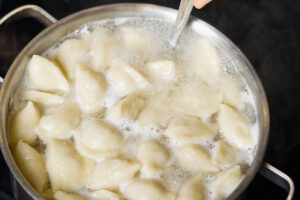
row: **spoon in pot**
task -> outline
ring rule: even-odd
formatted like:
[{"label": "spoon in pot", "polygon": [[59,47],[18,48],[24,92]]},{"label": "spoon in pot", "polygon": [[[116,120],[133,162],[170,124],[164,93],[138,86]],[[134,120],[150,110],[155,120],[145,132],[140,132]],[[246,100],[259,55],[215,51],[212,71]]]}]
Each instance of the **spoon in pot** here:
[{"label": "spoon in pot", "polygon": [[192,10],[194,4],[196,8],[199,9],[203,7],[212,0],[181,0],[179,8],[177,15],[175,25],[174,23],[173,28],[169,41],[172,47],[175,47],[178,39],[184,28],[188,20]]}]

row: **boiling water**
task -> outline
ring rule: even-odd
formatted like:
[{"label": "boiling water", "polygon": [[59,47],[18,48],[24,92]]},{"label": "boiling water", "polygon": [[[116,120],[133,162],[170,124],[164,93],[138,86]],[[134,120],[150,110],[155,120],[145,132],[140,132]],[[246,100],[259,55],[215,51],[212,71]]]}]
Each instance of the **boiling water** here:
[{"label": "boiling water", "polygon": [[[185,58],[186,53],[192,52],[195,50],[189,46],[194,39],[202,37],[188,28],[184,30],[178,41],[178,48],[173,49],[169,42],[169,37],[173,30],[172,26],[159,19],[129,18],[123,18],[115,20],[103,20],[86,24],[62,38],[62,40],[49,49],[43,56],[54,58],[58,46],[64,41],[71,38],[75,38],[87,36],[95,30],[102,29],[114,36],[116,41],[120,41],[120,35],[117,33],[124,27],[137,27],[141,28],[149,33],[152,39],[150,42],[145,41],[145,45],[151,45],[151,51],[147,55],[132,51],[125,51],[121,48],[116,50],[112,59],[120,59],[120,58],[131,65],[142,74],[146,73],[144,69],[145,62],[155,60],[169,59],[173,60],[181,66],[179,80],[173,85],[168,85],[168,90],[172,90],[172,87],[176,88],[178,83],[191,82],[196,81],[195,75],[188,70],[189,63]],[[178,191],[186,179],[195,175],[185,171],[175,164],[174,150],[183,143],[171,141],[164,133],[164,129],[155,125],[142,128],[137,125],[136,121],[126,119],[117,121],[105,120],[114,125],[122,132],[126,140],[126,144],[123,150],[124,154],[130,158],[136,158],[137,144],[142,141],[149,139],[154,139],[159,141],[166,146],[171,153],[171,158],[167,164],[165,172],[150,176],[153,178],[161,178],[168,187],[174,191]],[[257,143],[258,137],[258,123],[256,117],[256,110],[252,94],[245,81],[239,76],[239,72],[235,70],[241,66],[236,66],[234,60],[229,58],[223,50],[216,46],[221,62],[221,72],[227,75],[230,70],[231,75],[238,79],[239,83],[244,90],[241,92],[242,100],[246,105],[247,110],[242,110],[251,122],[251,130],[255,143]],[[245,150],[241,150],[235,163],[222,167],[225,169],[236,164],[240,164],[243,169],[243,173],[247,173],[247,168],[251,165],[255,152],[255,148]],[[108,110],[123,97],[111,87],[108,87],[103,102],[104,107]],[[27,78],[25,76],[22,87],[19,88],[15,99],[13,112],[20,109],[24,104],[24,99],[20,97],[21,93],[28,88]],[[206,148],[209,152],[213,152],[215,147],[215,143],[221,136],[219,135],[211,140],[199,144]],[[204,182],[208,191],[207,195],[208,199],[212,198],[210,186],[213,179],[214,174],[209,174],[204,177]],[[89,196],[88,192],[85,187],[77,191],[85,196]],[[162,85],[157,87],[156,92],[158,93],[167,89]],[[213,116],[209,119],[203,119],[208,123],[216,121],[215,116]],[[69,101],[76,101],[76,97],[72,95],[68,97]],[[90,55],[86,54],[84,58],[88,64]],[[213,45],[215,41],[210,41]],[[49,110],[44,110],[45,114]]]}]

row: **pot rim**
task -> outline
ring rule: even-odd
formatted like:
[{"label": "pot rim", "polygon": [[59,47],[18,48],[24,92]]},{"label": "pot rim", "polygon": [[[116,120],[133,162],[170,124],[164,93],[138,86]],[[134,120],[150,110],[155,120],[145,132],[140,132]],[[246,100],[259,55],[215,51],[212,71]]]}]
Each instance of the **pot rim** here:
[{"label": "pot rim", "polygon": [[[175,9],[157,5],[138,3],[123,3],[119,4],[113,4],[103,5],[82,10],[83,11],[76,12],[61,19],[41,32],[31,40],[17,56],[9,69],[7,73],[1,88],[0,97],[1,114],[0,115],[0,129],[1,133],[0,138],[0,146],[6,162],[14,176],[23,188],[34,200],[39,200],[44,198],[37,192],[36,192],[23,176],[19,170],[13,158],[12,153],[9,147],[8,140],[6,134],[7,120],[7,114],[9,105],[9,101],[7,96],[8,92],[8,87],[22,61],[28,56],[28,52],[36,45],[43,42],[49,34],[53,32],[58,31],[59,27],[70,24],[74,21],[80,21],[80,19],[85,19],[85,16],[95,14],[97,12],[103,12],[127,10],[151,11],[153,14],[157,13],[167,18],[172,18],[175,22],[175,18],[177,11]],[[259,96],[260,102],[256,102],[257,106],[257,112],[261,111],[262,118],[258,121],[263,125],[258,124],[260,128],[259,132],[265,136],[259,136],[255,157],[246,175],[237,187],[227,199],[235,199],[245,190],[252,180],[261,166],[266,149],[269,135],[269,109],[264,89],[260,80],[253,67],[247,58],[235,44],[222,33],[209,24],[195,17],[191,16],[188,22],[192,23],[205,25],[210,29],[211,33],[218,35],[227,46],[234,50],[234,52],[241,60],[245,66],[246,72],[250,75],[256,87],[257,93]],[[54,43],[48,42],[48,48]],[[74,29],[78,28],[77,24]]]}]

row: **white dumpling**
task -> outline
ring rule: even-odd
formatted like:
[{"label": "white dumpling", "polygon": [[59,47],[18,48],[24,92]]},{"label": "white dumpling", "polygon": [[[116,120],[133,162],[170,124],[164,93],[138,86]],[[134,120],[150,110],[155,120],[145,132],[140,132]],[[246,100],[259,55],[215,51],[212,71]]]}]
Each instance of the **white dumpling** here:
[{"label": "white dumpling", "polygon": [[140,164],[136,161],[118,158],[110,158],[112,159],[107,159],[98,163],[97,164],[95,169],[88,183],[87,182],[87,187],[92,190],[96,190],[106,188],[114,188],[118,187],[118,185],[134,177],[137,172],[138,172],[140,168]]},{"label": "white dumpling", "polygon": [[47,92],[43,92],[32,90],[28,90],[24,91],[23,95],[26,99],[40,104],[44,106],[51,106],[61,104],[64,102],[64,98],[61,96],[54,94],[49,93]]},{"label": "white dumpling", "polygon": [[187,64],[188,62],[188,69],[190,69],[192,73],[199,77],[202,80],[208,84],[212,86],[215,86],[216,82],[217,82],[220,75],[221,68],[220,67],[220,59],[217,51],[215,47],[207,40],[203,38],[197,38],[190,41],[189,48],[185,53],[184,59],[185,57]]},{"label": "white dumpling", "polygon": [[170,157],[170,155],[168,151],[164,146],[153,140],[149,140],[142,142],[138,147],[137,151],[137,155],[138,159],[142,162],[143,166],[142,167],[142,173],[147,174],[145,175],[150,175],[154,173],[159,172],[165,165],[168,161]]},{"label": "white dumpling", "polygon": [[64,104],[57,107],[56,107],[48,113],[43,116],[42,117],[39,122],[35,130],[35,131],[40,138],[40,139],[45,140],[48,138],[52,137],[60,139],[67,139],[71,137],[72,135],[72,130],[78,126],[81,120],[81,116],[80,110],[77,105],[78,104],[72,103],[68,103],[70,104]]},{"label": "white dumpling", "polygon": [[116,61],[111,67],[108,71],[107,75],[109,82],[110,80],[111,85],[114,89],[121,96],[125,96],[137,90],[142,90],[147,88],[151,85],[150,84],[145,78],[145,77],[132,67],[131,66],[127,64],[122,62]]},{"label": "white dumpling", "polygon": [[75,75],[75,69],[78,64],[85,64],[86,60],[84,59],[89,59],[87,52],[89,45],[88,41],[82,38],[80,39],[69,39],[63,42],[58,48],[55,56],[57,60],[63,69],[69,79],[73,79]]},{"label": "white dumpling", "polygon": [[147,104],[140,114],[137,120],[139,126],[143,127],[151,125],[157,125],[163,128],[167,127],[169,121],[174,114],[175,111],[172,108],[170,104],[171,99],[168,91],[162,91],[158,93],[157,93],[153,96],[149,98]]},{"label": "white dumpling", "polygon": [[60,191],[56,191],[58,192],[55,192],[54,197],[55,200],[87,200],[87,199],[83,197],[76,194],[72,194]]},{"label": "white dumpling", "polygon": [[93,120],[87,122],[83,124],[79,130],[75,133],[74,137],[76,145],[77,150],[83,155],[95,159],[101,159],[109,157],[118,154],[123,140],[123,137],[121,132],[111,125],[101,120]]},{"label": "white dumpling", "polygon": [[99,200],[124,200],[124,198],[119,194],[115,192],[113,192],[109,190],[101,189],[102,190],[98,190],[93,192],[89,192],[89,195],[94,198],[92,199]]},{"label": "white dumpling", "polygon": [[158,61],[153,61],[146,64],[146,68],[148,76],[150,76],[151,80],[152,80],[155,82],[159,82],[163,81],[166,82],[175,81],[176,79],[176,69],[175,64],[173,61],[169,60],[162,60]]},{"label": "white dumpling", "polygon": [[208,140],[213,138],[217,133],[217,131],[210,127],[204,123],[203,123],[201,119],[197,117],[187,115],[183,115],[175,118],[171,120],[165,132],[166,135],[172,139],[176,141],[183,142],[200,142]]},{"label": "white dumpling", "polygon": [[100,29],[97,30],[91,33],[92,34],[87,36],[90,37],[90,47],[91,61],[93,68],[96,72],[101,72],[101,71],[106,69],[110,66],[114,47],[114,42],[112,37],[106,32]]},{"label": "white dumpling", "polygon": [[53,62],[44,57],[37,55],[33,55],[33,56],[30,60],[27,67],[28,69],[28,80],[30,85],[35,89],[45,91],[67,91],[69,88],[69,84],[60,68]]},{"label": "white dumpling", "polygon": [[219,115],[218,120],[222,135],[227,139],[227,141],[231,142],[241,148],[251,148],[254,144],[252,137],[250,128],[248,123],[244,116],[236,110],[224,104],[223,103],[220,107]]},{"label": "white dumpling", "polygon": [[76,68],[75,83],[75,92],[79,102],[79,104],[82,109],[85,113],[95,113],[100,111],[103,109],[102,100],[107,86],[105,77],[100,73],[93,72],[81,65],[80,65]]},{"label": "white dumpling", "polygon": [[177,160],[180,166],[184,169],[195,173],[204,172],[215,172],[219,170],[217,166],[213,164],[209,152],[202,147],[198,145],[194,144],[184,144],[179,147],[176,152]]},{"label": "white dumpling", "polygon": [[14,153],[16,162],[20,170],[24,176],[28,181],[38,192],[42,192],[46,185],[48,181],[47,173],[45,167],[44,161],[41,155],[33,148],[21,140],[22,141],[19,141],[15,149]]},{"label": "white dumpling", "polygon": [[61,140],[54,139],[50,139],[47,144],[46,151],[45,150],[46,167],[49,177],[51,184],[51,186],[54,191],[61,190],[67,191],[71,191],[81,186],[88,176],[90,176],[95,166],[95,162],[89,159],[82,157],[76,150],[70,142]]},{"label": "white dumpling", "polygon": [[203,175],[201,174],[199,174],[187,180],[182,187],[179,193],[177,200],[204,200],[206,195],[205,194],[205,190],[203,186]]},{"label": "white dumpling", "polygon": [[242,178],[240,166],[238,165],[236,165],[218,174],[212,185],[214,199],[222,199],[226,198],[229,194],[231,194],[236,187],[238,185]]},{"label": "white dumpling", "polygon": [[153,50],[155,41],[150,33],[144,29],[135,27],[122,27],[120,30],[120,34],[121,42],[124,46],[126,51],[131,51],[137,53],[138,53],[143,56],[152,57],[153,53],[154,54]]},{"label": "white dumpling", "polygon": [[219,106],[220,105],[222,96],[214,91],[210,88],[202,83],[198,83],[198,84],[179,87],[177,91],[175,91],[173,98],[173,107],[177,109],[181,112],[186,114],[195,116],[203,118],[207,118],[218,110]]},{"label": "white dumpling", "polygon": [[109,109],[108,110],[106,115],[108,119],[113,120],[119,120],[125,118],[133,119],[133,120],[137,119],[137,118],[142,110],[145,106],[146,103],[145,100],[137,95],[133,94],[134,95],[130,95],[118,102]]},{"label": "white dumpling", "polygon": [[22,140],[27,143],[29,144],[33,144],[34,143],[37,136],[34,132],[34,128],[38,123],[40,119],[40,112],[32,102],[27,102],[27,104],[13,116],[10,126],[10,133],[12,142],[15,144],[20,140]]},{"label": "white dumpling", "polygon": [[241,98],[241,91],[242,93],[241,83],[238,82],[238,80],[233,78],[228,75],[225,75],[220,78],[220,88],[221,92],[223,95],[223,100],[222,100],[225,104],[229,105],[238,109],[243,109],[245,105],[244,104]]},{"label": "white dumpling", "polygon": [[166,190],[166,189],[158,180],[152,179],[146,179],[136,178],[129,182],[125,187],[123,191],[122,191],[125,196],[126,197],[131,200],[174,200],[176,196],[172,193]]},{"label": "white dumpling", "polygon": [[237,159],[238,154],[238,150],[223,140],[220,140],[215,143],[215,148],[213,153],[212,158],[214,162],[215,163],[219,165],[224,165],[232,163]]}]

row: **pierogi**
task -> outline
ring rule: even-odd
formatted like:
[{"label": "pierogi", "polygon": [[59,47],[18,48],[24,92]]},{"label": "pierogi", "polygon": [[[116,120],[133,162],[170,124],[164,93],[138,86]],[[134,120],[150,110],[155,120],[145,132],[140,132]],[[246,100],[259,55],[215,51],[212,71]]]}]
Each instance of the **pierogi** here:
[{"label": "pierogi", "polygon": [[172,49],[168,43],[168,27],[162,28],[159,22],[127,20],[114,24],[114,20],[107,22],[95,22],[84,26],[69,35],[42,55],[33,55],[29,61],[20,87],[16,92],[15,99],[9,120],[10,143],[13,154],[21,172],[34,189],[47,199],[64,200],[70,199],[87,200],[195,200],[226,199],[241,181],[252,162],[257,141],[255,123],[249,119],[246,110],[252,104],[251,95],[244,81],[228,71],[224,65],[224,53],[209,40],[197,34],[186,32],[179,41],[178,48]]}]

